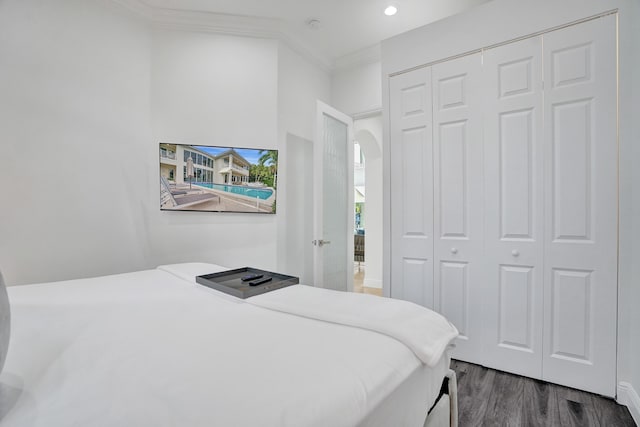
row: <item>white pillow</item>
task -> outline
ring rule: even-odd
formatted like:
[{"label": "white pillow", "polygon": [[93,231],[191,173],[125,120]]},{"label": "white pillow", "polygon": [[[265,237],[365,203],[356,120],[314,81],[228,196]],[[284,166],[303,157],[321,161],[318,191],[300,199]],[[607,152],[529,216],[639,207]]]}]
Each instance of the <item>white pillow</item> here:
[{"label": "white pillow", "polygon": [[3,277],[0,271],[0,372],[1,372],[5,362],[9,344],[10,332],[10,310],[8,297]]}]

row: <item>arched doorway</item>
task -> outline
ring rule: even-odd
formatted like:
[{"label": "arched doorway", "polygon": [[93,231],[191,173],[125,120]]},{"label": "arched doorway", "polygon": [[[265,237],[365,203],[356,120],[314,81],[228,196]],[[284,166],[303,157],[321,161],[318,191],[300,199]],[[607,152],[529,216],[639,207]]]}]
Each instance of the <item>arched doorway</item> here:
[{"label": "arched doorway", "polygon": [[[355,150],[355,171],[354,183],[357,202],[353,209],[358,209],[360,216],[360,225],[362,229],[356,231],[364,234],[364,275],[360,278],[365,292],[381,294],[382,288],[382,266],[383,256],[382,249],[383,233],[382,172],[383,168],[381,140],[382,130],[382,116],[371,117],[354,121],[355,138],[357,146]],[[362,271],[358,272],[356,268],[356,277],[362,276]],[[359,153],[361,155],[360,164],[357,157]]]}]

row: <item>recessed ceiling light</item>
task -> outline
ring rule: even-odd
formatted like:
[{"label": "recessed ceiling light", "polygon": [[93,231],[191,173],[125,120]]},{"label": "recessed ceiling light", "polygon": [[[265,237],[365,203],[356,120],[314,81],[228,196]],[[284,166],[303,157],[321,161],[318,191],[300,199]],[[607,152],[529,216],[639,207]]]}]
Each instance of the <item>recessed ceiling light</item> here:
[{"label": "recessed ceiling light", "polygon": [[390,5],[386,7],[384,11],[385,15],[390,16],[392,16],[396,14],[398,10],[397,7],[393,6],[394,5]]},{"label": "recessed ceiling light", "polygon": [[306,21],[307,26],[313,30],[318,30],[320,27],[321,23],[319,19],[313,18],[311,18]]}]

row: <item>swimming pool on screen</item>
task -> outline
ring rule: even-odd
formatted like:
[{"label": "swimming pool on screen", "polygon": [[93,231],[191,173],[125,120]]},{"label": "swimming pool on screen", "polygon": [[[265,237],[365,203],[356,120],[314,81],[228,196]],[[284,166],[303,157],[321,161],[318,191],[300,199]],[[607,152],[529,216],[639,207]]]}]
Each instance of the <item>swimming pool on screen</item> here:
[{"label": "swimming pool on screen", "polygon": [[269,189],[255,188],[240,186],[228,185],[199,182],[193,184],[203,187],[216,190],[224,191],[230,193],[237,194],[245,196],[254,198],[258,198],[262,200],[267,200],[273,194],[273,190]]}]

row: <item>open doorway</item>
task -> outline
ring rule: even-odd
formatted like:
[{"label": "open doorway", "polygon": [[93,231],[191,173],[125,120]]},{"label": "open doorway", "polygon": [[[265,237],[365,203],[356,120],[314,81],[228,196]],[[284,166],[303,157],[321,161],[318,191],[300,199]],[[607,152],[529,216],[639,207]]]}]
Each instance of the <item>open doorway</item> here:
[{"label": "open doorway", "polygon": [[[354,177],[353,227],[354,245],[357,234],[364,236],[364,254],[359,266],[356,260],[356,251],[349,255],[353,264],[354,291],[382,295],[382,243],[383,229],[382,214],[383,210],[382,197],[382,116],[371,117],[354,121],[354,139],[357,143],[359,153],[354,150],[354,173],[361,174],[362,179]],[[311,217],[313,209],[313,141],[287,133],[286,148],[281,155],[281,195],[279,199],[278,219],[279,223],[279,271],[299,277],[302,284],[314,284],[313,273],[313,247],[310,243],[314,238]],[[360,217],[356,220],[356,212]]]},{"label": "open doorway", "polygon": [[382,161],[381,152],[382,119],[380,115],[354,121],[355,140],[354,149],[354,286],[354,292],[382,295],[382,202]]}]

